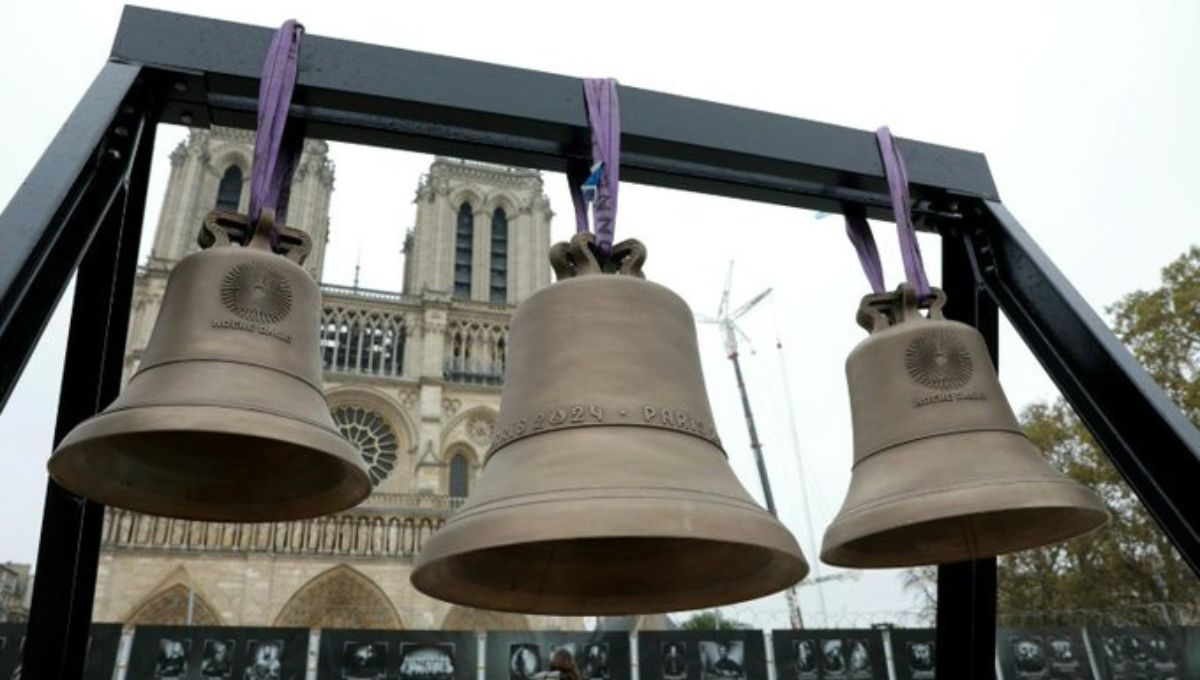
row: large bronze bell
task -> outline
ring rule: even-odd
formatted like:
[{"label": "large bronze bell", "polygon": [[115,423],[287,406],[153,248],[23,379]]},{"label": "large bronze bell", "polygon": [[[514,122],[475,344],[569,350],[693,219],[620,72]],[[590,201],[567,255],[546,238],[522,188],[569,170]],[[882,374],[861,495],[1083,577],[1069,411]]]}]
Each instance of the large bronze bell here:
[{"label": "large bronze bell", "polygon": [[324,399],[318,349],[320,302],[317,284],[300,265],[311,247],[306,233],[281,228],[283,256],[273,252],[269,237],[273,216],[266,210],[254,233],[245,217],[230,213],[210,213],[201,231],[202,250],[180,261],[170,274],[155,327],[137,370],[117,399],[102,412],[71,430],[49,461],[50,476],[70,491],[100,502],[157,515],[218,521],[274,521],[318,516],[352,507],[370,494],[370,481],[358,452],[339,434]]},{"label": "large bronze bell", "polygon": [[1053,543],[1094,529],[1106,523],[1107,513],[1093,491],[1055,471],[1021,430],[1001,388],[982,336],[973,327],[942,318],[945,295],[937,289],[927,317],[921,314],[913,289],[903,284],[897,292],[865,296],[859,309],[858,322],[872,334],[855,348],[846,362],[854,433],[854,467],[846,501],[824,536],[821,559],[828,564],[851,567],[899,567],[976,559]]},{"label": "large bronze bell", "polygon": [[780,522],[756,505],[731,470],[715,430],[701,370],[693,317],[685,302],[669,290],[641,278],[644,249],[634,240],[615,245],[611,258],[597,258],[585,232],[551,251],[558,282],[532,295],[519,307],[510,327],[511,347],[497,430],[477,486],[460,512],[432,537],[418,557],[411,581],[418,590],[443,600],[486,609],[549,614],[631,614],[686,610],[755,598],[784,589],[803,578],[809,569],[794,538]]}]

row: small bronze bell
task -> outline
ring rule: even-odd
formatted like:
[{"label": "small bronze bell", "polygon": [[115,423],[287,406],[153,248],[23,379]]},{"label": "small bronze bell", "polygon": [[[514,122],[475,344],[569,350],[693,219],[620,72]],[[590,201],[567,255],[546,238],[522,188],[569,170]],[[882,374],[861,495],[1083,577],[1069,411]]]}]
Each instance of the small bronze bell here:
[{"label": "small bronze bell", "polygon": [[485,609],[550,614],[633,614],[686,610],[741,601],[780,591],[803,578],[809,569],[794,538],[780,522],[756,505],[734,475],[715,432],[700,365],[693,315],[683,301],[668,289],[642,279],[643,246],[634,240],[615,245],[611,258],[596,259],[588,233],[553,248],[551,261],[560,280],[525,300],[511,323],[511,349],[497,430],[477,486],[460,512],[432,537],[418,557],[411,581],[418,590],[442,600]]},{"label": "small bronze bell", "polygon": [[1093,491],[1055,471],[1021,430],[1000,386],[982,336],[971,326],[942,318],[945,295],[937,289],[927,318],[921,314],[912,287],[903,284],[896,293],[865,296],[859,309],[858,322],[872,334],[855,348],[846,362],[854,432],[854,468],[845,504],[824,535],[821,559],[828,564],[850,567],[899,567],[976,559],[1053,543],[1093,530],[1107,522],[1107,513]]},{"label": "small bronze bell", "polygon": [[324,398],[318,351],[320,300],[316,282],[300,266],[311,247],[306,233],[286,228],[279,230],[285,257],[272,252],[269,236],[274,216],[266,210],[254,234],[244,216],[216,211],[207,217],[200,233],[202,250],[180,261],[170,274],[155,327],[136,372],[117,399],[101,413],[74,428],[60,444],[48,464],[50,475],[68,490],[99,502],[157,515],[216,521],[277,521],[322,515],[352,507],[369,495],[371,485],[360,455],[338,432]]}]

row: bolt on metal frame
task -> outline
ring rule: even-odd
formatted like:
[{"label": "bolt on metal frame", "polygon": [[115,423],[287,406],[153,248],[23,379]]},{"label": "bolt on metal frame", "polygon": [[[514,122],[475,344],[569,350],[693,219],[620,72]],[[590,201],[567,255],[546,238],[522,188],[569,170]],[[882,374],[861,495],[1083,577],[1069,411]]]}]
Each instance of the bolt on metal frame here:
[{"label": "bolt on metal frame", "polygon": [[[157,123],[254,128],[259,71],[272,29],[127,6],[108,61],[0,217],[0,407],[5,403],[72,274],[77,278],[55,439],[114,399],[119,386],[154,135]],[[1200,435],[1002,205],[983,154],[901,139],[920,228],[942,235],[947,315],[980,328],[995,359],[1000,308],[1193,570],[1200,574],[1200,499],[1191,489],[1200,472]],[[558,172],[589,161],[589,140],[580,79],[310,35],[306,36],[291,115],[310,137],[481,160]],[[882,164],[873,133],[622,86],[622,180],[831,212],[861,210],[874,219],[892,219]],[[103,507],[70,494],[50,481],[48,485],[24,662],[27,677],[79,678],[82,672],[96,580]],[[990,559],[938,567],[938,675],[945,678],[985,678],[994,672],[996,560]]]}]

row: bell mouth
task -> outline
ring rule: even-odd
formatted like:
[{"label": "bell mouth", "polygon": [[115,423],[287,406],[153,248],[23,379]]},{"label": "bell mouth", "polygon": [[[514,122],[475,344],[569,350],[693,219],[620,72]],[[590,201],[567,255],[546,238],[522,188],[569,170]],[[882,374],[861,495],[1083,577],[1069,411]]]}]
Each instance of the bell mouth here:
[{"label": "bell mouth", "polygon": [[[830,526],[821,555],[822,561],[833,566],[867,568],[896,568],[974,560],[1034,548],[1073,538],[1103,526],[1108,520],[1108,513],[1074,483],[1041,482],[1028,484],[1024,491],[1047,499],[1042,507],[1013,507],[970,511],[971,502],[963,499],[960,514],[899,525],[886,530],[872,532],[863,526],[883,521],[881,517],[868,514]],[[889,524],[896,525],[895,517],[905,514],[905,508],[882,508],[878,512],[890,516]],[[985,490],[971,489],[964,492],[978,497]],[[926,497],[925,503],[936,502]]]},{"label": "bell mouth", "polygon": [[509,444],[489,460],[476,489],[459,512],[425,542],[410,579],[415,587],[431,597],[477,608],[535,614],[568,615],[646,614],[690,610],[739,602],[776,593],[800,581],[810,570],[797,542],[785,526],[759,506],[741,486],[718,447],[697,437],[654,428],[613,426],[550,432]]},{"label": "bell mouth", "polygon": [[94,418],[70,433],[49,461],[50,475],[68,490],[101,503],[149,514],[209,521],[254,522],[305,519],[348,509],[364,500],[371,490],[369,478],[357,459],[357,452],[336,434],[312,424],[272,414],[215,407],[147,407],[108,412]]},{"label": "bell mouth", "polygon": [[729,541],[661,536],[628,536],[551,540],[494,547],[466,552],[426,562],[413,573],[412,582],[418,590],[440,599],[477,608],[535,614],[578,615],[644,614],[688,610],[734,603],[772,594],[799,581],[809,570],[802,558],[773,548]]}]

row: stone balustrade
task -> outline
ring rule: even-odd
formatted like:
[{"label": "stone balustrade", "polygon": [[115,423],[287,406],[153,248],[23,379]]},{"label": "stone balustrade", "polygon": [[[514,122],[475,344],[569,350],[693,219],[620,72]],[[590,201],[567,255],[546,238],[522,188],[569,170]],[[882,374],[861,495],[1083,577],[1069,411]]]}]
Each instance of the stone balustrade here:
[{"label": "stone balustrade", "polygon": [[106,549],[126,549],[221,553],[255,553],[329,555],[360,558],[381,557],[412,557],[418,553],[427,539],[446,522],[444,517],[415,514],[411,516],[357,511],[300,521],[265,523],[217,523],[152,516],[112,507],[107,507],[101,545]]},{"label": "stone balustrade", "polygon": [[428,493],[387,493],[375,492],[363,503],[366,508],[378,508],[399,509],[419,512],[423,515],[430,514],[445,518],[462,506],[466,499],[462,497],[457,497]]}]

